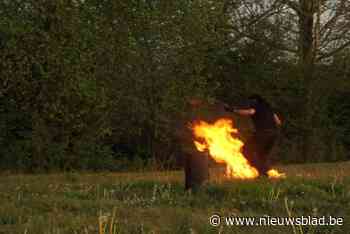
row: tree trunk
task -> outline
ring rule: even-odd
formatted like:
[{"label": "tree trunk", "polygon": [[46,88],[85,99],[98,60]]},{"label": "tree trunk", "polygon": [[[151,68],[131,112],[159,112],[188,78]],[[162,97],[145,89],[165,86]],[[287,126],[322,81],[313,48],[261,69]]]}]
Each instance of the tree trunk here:
[{"label": "tree trunk", "polygon": [[33,150],[32,155],[31,170],[32,172],[37,171],[47,170],[48,168],[47,155],[46,156],[47,150],[47,141],[45,123],[39,113],[35,112],[34,114],[33,112],[33,120],[32,127],[33,125],[32,144],[32,148]]},{"label": "tree trunk", "polygon": [[314,33],[313,35],[314,23],[314,0],[300,0],[299,24],[300,36],[299,46],[300,56],[299,60],[300,64],[302,78],[304,82],[305,92],[304,91],[305,98],[303,109],[303,132],[302,151],[303,161],[307,161],[310,157],[312,144],[311,140],[313,133],[313,125],[312,121],[313,113],[312,103],[313,95],[313,90],[312,83],[314,75],[315,52]]}]

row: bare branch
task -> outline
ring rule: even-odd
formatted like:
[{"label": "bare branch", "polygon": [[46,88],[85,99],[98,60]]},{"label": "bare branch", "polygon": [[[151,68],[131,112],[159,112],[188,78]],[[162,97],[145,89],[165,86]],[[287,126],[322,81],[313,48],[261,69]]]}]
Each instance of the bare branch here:
[{"label": "bare branch", "polygon": [[243,38],[247,38],[254,41],[258,41],[263,43],[270,47],[278,50],[285,51],[296,54],[298,51],[294,49],[293,49],[281,44],[277,44],[276,42],[271,40],[266,37],[258,37],[254,35],[252,35],[245,33],[241,32],[239,40],[234,40],[237,41],[238,41]]},{"label": "bare branch", "polygon": [[321,28],[320,33],[322,34],[328,29],[332,29],[332,28],[337,21],[339,16],[341,16],[344,11],[343,7],[344,5],[344,1],[346,0],[342,0],[341,4],[336,9],[335,15],[328,20]]},{"label": "bare branch", "polygon": [[320,61],[326,58],[328,58],[332,56],[341,51],[347,47],[350,47],[350,40],[346,42],[342,45],[332,51],[328,53],[322,54],[315,60]]},{"label": "bare branch", "polygon": [[303,13],[298,3],[290,0],[281,0],[281,3],[288,5],[291,9],[293,9],[296,13],[300,15],[301,14]]},{"label": "bare branch", "polygon": [[[337,29],[335,27],[331,28],[323,38],[320,46],[323,48],[327,47],[329,44],[335,41],[344,39],[346,36],[350,31],[350,22],[343,25],[343,26]],[[335,33],[335,36],[331,37],[331,35],[334,35]],[[335,29],[336,29],[336,31],[332,30]]]}]

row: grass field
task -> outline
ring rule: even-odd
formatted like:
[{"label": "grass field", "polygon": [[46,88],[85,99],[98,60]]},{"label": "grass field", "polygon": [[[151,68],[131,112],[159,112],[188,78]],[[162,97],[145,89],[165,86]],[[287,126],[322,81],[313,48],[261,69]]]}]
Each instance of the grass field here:
[{"label": "grass field", "polygon": [[[183,176],[182,171],[131,173],[77,173],[38,175],[21,175],[3,174],[0,179],[0,234],[23,233],[29,234],[100,233],[256,233],[350,233],[350,162],[345,163],[294,165],[277,167],[287,173],[287,178],[279,180],[258,179],[250,181],[227,180],[216,170],[211,173],[211,181],[200,191],[194,194],[184,193]],[[312,216],[319,217],[324,216],[343,217],[345,222],[340,226],[271,226],[267,227],[227,226],[223,223],[218,227],[212,227],[209,223],[209,217],[213,214],[219,214],[223,216],[253,216],[260,217],[266,215],[273,217]]]}]

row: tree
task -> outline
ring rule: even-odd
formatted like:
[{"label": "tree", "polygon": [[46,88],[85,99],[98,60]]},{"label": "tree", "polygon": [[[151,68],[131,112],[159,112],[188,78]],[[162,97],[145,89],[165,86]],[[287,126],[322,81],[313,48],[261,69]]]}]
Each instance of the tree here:
[{"label": "tree", "polygon": [[304,100],[302,111],[300,114],[302,122],[301,130],[303,137],[302,152],[303,150],[304,160],[307,160],[311,155],[310,149],[313,145],[310,139],[314,134],[314,130],[317,126],[318,107],[321,93],[318,92],[320,74],[315,73],[316,67],[322,64],[326,64],[342,51],[350,46],[350,21],[349,17],[350,3],[345,0],[339,0],[335,1],[327,0],[300,0],[296,1],[290,0],[262,1],[226,1],[227,6],[233,6],[229,9],[233,17],[228,30],[234,35],[232,40],[239,43],[243,43],[247,41],[259,42],[269,48],[283,52],[279,58],[291,62],[296,61],[299,68],[299,75],[303,85],[299,87],[302,89]]}]

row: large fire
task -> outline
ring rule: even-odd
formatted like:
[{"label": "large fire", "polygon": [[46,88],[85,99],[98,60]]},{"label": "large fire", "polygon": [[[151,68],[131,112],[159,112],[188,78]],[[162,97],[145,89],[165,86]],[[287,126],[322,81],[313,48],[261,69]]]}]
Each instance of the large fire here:
[{"label": "large fire", "polygon": [[[244,144],[241,140],[234,136],[238,134],[238,130],[232,127],[232,120],[223,118],[218,120],[214,124],[210,124],[204,121],[200,121],[193,124],[193,132],[196,138],[194,143],[198,151],[203,152],[207,150],[212,158],[217,162],[226,164],[226,175],[231,178],[252,179],[259,176],[258,170],[249,164],[249,163],[242,153],[241,150]],[[269,178],[276,178],[285,177],[284,173],[280,173],[274,169],[270,169],[268,173]]]}]

